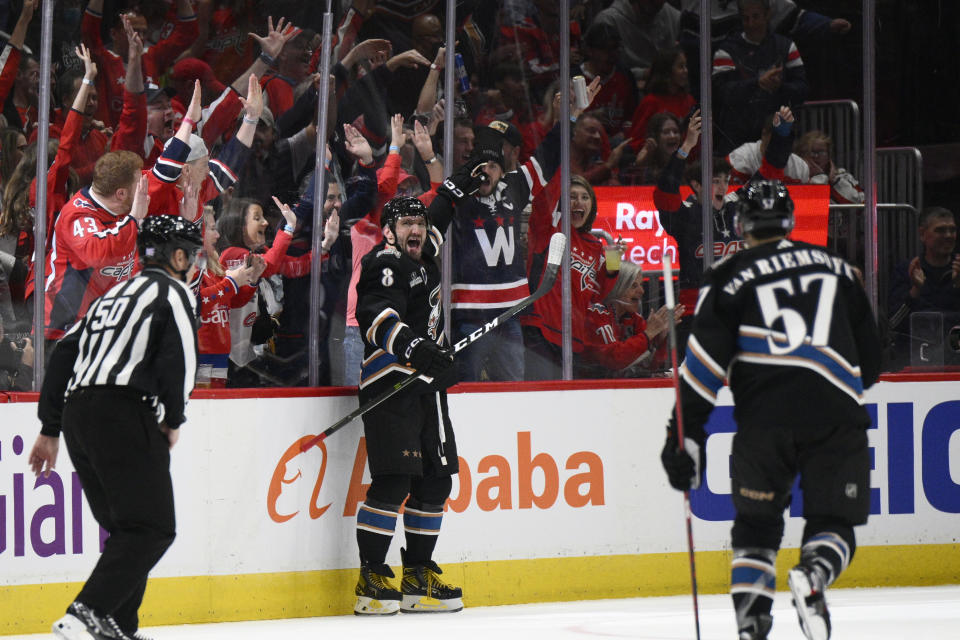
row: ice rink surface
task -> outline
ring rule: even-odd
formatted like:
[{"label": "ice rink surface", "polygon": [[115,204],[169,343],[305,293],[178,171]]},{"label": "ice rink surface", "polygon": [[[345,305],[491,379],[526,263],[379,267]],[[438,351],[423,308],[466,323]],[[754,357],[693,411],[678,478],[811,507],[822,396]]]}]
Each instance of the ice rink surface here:
[{"label": "ice rink surface", "polygon": [[[145,628],[141,632],[156,640],[209,640],[310,638],[344,640],[387,638],[394,640],[423,640],[427,638],[451,638],[455,640],[546,640],[622,638],[636,640],[689,640],[695,637],[691,597],[679,597],[626,599],[469,608],[457,614],[396,615],[378,619],[351,616]],[[839,589],[828,592],[834,640],[954,640],[960,637],[960,586],[876,589]],[[736,640],[736,631],[729,597],[725,595],[700,596],[701,639],[706,640]],[[804,640],[787,592],[777,592],[774,608],[774,626],[769,640]],[[51,633],[19,636],[0,636],[5,640],[51,638]]]}]

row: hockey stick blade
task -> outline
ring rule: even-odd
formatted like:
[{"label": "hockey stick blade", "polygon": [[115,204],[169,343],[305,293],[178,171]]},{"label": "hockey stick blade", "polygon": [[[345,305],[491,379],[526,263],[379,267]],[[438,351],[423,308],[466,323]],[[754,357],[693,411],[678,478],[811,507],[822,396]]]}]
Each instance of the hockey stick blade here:
[{"label": "hockey stick blade", "polygon": [[[517,315],[547,293],[555,284],[567,239],[562,233],[556,233],[551,237],[545,271],[537,290],[532,294],[492,320],[457,342],[453,348],[458,353],[494,329]],[[315,446],[347,424],[378,406],[417,380],[420,376],[412,374],[347,415],[301,446],[301,451],[306,451]]]},{"label": "hockey stick blade", "polygon": [[547,266],[552,265],[559,267],[562,260],[566,243],[566,238],[563,233],[557,232],[551,236],[551,238],[548,249]]}]

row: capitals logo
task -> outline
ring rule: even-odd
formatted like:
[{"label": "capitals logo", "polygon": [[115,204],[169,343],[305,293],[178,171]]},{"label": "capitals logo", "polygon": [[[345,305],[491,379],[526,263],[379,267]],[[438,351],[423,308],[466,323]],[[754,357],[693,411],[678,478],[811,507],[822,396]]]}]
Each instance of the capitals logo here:
[{"label": "capitals logo", "polygon": [[585,261],[583,256],[575,252],[571,256],[571,270],[581,274],[580,290],[593,292],[599,295],[601,293],[599,285],[597,281],[597,270],[595,261],[592,257]]},{"label": "capitals logo", "polygon": [[229,323],[229,311],[226,309],[218,306],[209,313],[203,316],[201,320],[202,324],[215,324],[223,326],[227,326]]},{"label": "capitals logo", "polygon": [[100,269],[99,274],[107,278],[111,278],[118,282],[128,279],[131,275],[137,262],[131,253],[124,261],[117,264],[105,266]]},{"label": "capitals logo", "polygon": [[[738,240],[734,240],[729,242],[714,242],[714,258],[720,258],[725,257],[742,250],[746,248],[746,242]],[[704,255],[704,247],[701,243],[697,248],[695,254],[696,258],[702,259]]]}]

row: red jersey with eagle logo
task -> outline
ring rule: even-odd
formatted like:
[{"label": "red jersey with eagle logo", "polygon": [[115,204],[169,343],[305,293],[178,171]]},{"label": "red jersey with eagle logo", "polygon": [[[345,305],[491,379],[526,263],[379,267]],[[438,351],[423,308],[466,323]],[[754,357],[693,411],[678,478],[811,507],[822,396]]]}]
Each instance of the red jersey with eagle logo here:
[{"label": "red jersey with eagle logo", "polygon": [[[590,341],[586,317],[588,307],[604,298],[616,282],[617,273],[607,273],[603,245],[600,240],[588,232],[571,229],[570,247],[571,257],[571,301],[573,350],[579,354]],[[535,289],[544,271],[549,243],[553,233],[560,231],[561,215],[558,206],[561,190],[561,173],[557,171],[538,198],[534,199],[528,230],[528,250],[527,267],[532,283],[531,289]],[[562,287],[557,283],[546,295],[534,302],[532,312],[521,317],[521,323],[539,328],[544,338],[555,345],[562,345]]]}]

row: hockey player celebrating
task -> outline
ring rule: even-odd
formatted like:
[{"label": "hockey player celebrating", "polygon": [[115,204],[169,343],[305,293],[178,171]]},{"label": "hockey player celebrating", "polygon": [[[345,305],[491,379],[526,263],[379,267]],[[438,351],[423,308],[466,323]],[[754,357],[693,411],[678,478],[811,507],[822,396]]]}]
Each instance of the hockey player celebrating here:
[{"label": "hockey player celebrating", "polygon": [[[197,364],[196,299],[186,284],[204,258],[199,229],[178,216],[161,215],[147,218],[141,225],[136,243],[144,270],[135,278],[117,285],[92,303],[88,312],[54,348],[41,393],[38,412],[43,427],[28,460],[35,474],[49,473],[56,463],[61,428],[72,460],[96,521],[110,533],[98,563],[83,588],[53,628],[54,636],[66,640],[138,639],[138,611],[146,587],[148,574],[170,545],[175,537],[175,519],[169,451],[177,441],[186,403],[193,388]],[[145,195],[145,178],[138,196]]]},{"label": "hockey player celebrating", "polygon": [[872,311],[853,267],[821,247],[785,239],[793,227],[793,203],[780,181],[761,181],[748,186],[738,206],[736,223],[749,248],[722,260],[705,273],[681,372],[681,392],[684,450],[679,450],[675,410],[661,457],[671,485],[680,491],[698,487],[706,464],[704,427],[726,375],[734,395],[738,429],[733,441],[731,463],[732,497],[736,512],[732,533],[733,556],[730,586],[741,640],[766,640],[772,624],[771,610],[775,586],[775,560],[784,529],[783,511],[790,503],[792,482],[799,473],[805,521],[799,564],[789,571],[788,580],[803,632],[809,640],[827,640],[830,636],[830,620],[823,592],[851,562],[855,549],[854,526],[864,524],[868,517],[870,460],[865,430],[871,422],[863,405],[863,391],[875,382],[880,372],[880,344]]},{"label": "hockey player celebrating", "polygon": [[[394,614],[399,610],[407,612],[459,611],[463,608],[461,589],[441,582],[439,566],[431,559],[440,529],[444,505],[452,489],[452,475],[458,472],[458,457],[444,389],[453,384],[453,350],[444,346],[439,252],[450,219],[452,191],[472,193],[481,185],[484,167],[475,165],[472,171],[456,174],[439,187],[437,200],[447,200],[446,205],[429,211],[416,197],[397,196],[386,203],[382,213],[384,240],[363,257],[357,291],[357,318],[365,346],[358,398],[363,404],[412,374],[422,379],[362,416],[372,482],[357,516],[357,536],[361,565],[356,592],[356,615]],[[401,550],[403,574],[399,591],[388,581],[394,575],[385,562],[403,500],[406,548]]]}]

